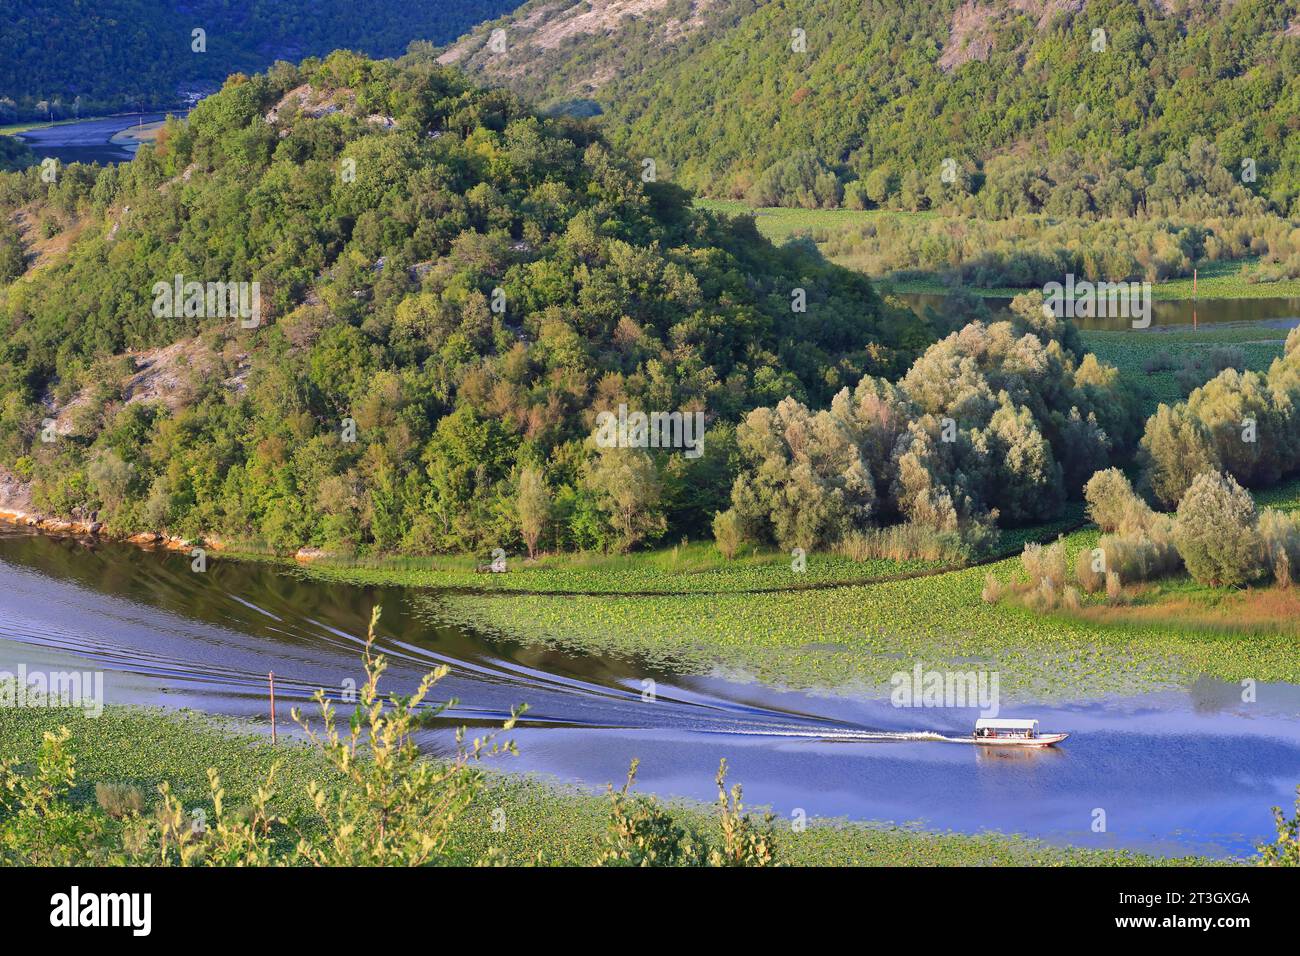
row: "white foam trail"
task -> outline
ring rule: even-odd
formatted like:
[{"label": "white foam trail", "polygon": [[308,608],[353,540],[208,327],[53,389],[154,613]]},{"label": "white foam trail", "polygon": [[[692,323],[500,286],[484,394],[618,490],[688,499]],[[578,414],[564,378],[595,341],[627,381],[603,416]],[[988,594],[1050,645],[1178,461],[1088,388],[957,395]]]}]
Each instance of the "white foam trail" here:
[{"label": "white foam trail", "polygon": [[785,737],[797,739],[811,739],[828,742],[885,742],[936,741],[960,743],[969,742],[970,737],[956,737],[935,731],[881,731],[859,730],[849,728],[825,730],[786,728],[733,728],[729,729],[700,729],[704,733],[773,737]]}]

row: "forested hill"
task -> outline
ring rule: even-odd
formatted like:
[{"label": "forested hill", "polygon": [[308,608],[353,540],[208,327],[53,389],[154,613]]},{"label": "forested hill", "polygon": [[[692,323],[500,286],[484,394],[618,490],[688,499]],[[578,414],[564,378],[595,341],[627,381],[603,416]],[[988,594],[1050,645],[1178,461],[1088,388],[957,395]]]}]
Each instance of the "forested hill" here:
[{"label": "forested hill", "polygon": [[[641,167],[617,155],[581,120],[539,117],[508,91],[474,89],[462,73],[423,62],[404,67],[343,52],[251,77],[237,76],[119,167],[67,166],[49,183],[37,168],[0,176],[0,478],[11,474],[37,511],[98,516],[111,529],[234,536],[285,548],[448,550],[493,547],[519,540],[514,503],[524,488],[551,488],[556,504],[546,527],[546,545],[596,547],[673,532],[699,537],[728,498],[735,423],[747,410],[791,396],[820,406],[867,374],[897,377],[933,337],[912,312],[883,304],[865,277],[826,263],[809,243],[776,248],[758,235],[751,219],[727,220],[696,210],[680,187],[643,180]],[[589,440],[597,412],[619,408],[703,413],[710,431],[699,456],[596,456]],[[229,315],[211,289],[171,298],[173,283],[259,283],[260,311]],[[630,527],[618,496],[654,489],[653,526]]]},{"label": "forested hill", "polygon": [[[896,205],[901,192],[925,193],[947,157],[956,161],[958,178],[978,184],[985,164],[997,154],[1048,156],[1067,150],[1149,172],[1197,136],[1211,141],[1234,174],[1244,158],[1255,161],[1256,188],[1287,212],[1300,194],[1300,7],[1296,0],[839,0],[582,0],[534,0],[500,21],[482,26],[444,51],[441,57],[545,102],[545,106],[604,112],[608,133],[640,154],[653,157],[674,181],[710,194],[797,205],[834,205],[845,200]],[[494,51],[490,31],[504,28]]]},{"label": "forested hill", "polygon": [[[183,0],[6,0],[0,22],[0,122],[50,114],[61,117],[175,104],[180,92],[217,90],[229,73],[266,69],[275,59],[296,60],[346,47],[377,56],[396,56],[413,41],[447,42],[479,22],[514,8],[519,0],[453,0],[423,3],[394,0]],[[206,51],[195,53],[193,30],[204,30]]]}]

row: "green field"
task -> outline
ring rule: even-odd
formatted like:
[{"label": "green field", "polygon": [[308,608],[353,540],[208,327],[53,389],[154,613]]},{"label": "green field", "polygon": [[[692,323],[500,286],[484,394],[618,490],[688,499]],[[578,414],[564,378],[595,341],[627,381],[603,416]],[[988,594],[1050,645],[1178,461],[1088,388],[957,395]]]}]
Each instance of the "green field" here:
[{"label": "green field", "polygon": [[863,210],[841,209],[814,210],[788,207],[769,207],[755,208],[742,201],[728,200],[700,199],[695,202],[697,207],[730,215],[752,214],[761,233],[773,242],[780,243],[796,236],[807,234],[816,229],[831,229],[856,226],[872,220],[890,219],[900,221],[941,219],[941,213],[930,211],[914,212],[883,210]]}]

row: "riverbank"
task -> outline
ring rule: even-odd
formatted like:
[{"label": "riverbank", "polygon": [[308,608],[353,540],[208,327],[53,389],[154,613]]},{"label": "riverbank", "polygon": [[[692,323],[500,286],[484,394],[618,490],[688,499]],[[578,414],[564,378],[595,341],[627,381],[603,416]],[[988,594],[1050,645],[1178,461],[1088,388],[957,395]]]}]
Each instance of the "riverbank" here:
[{"label": "riverbank", "polygon": [[[1091,622],[1062,615],[1043,615],[1020,607],[986,604],[980,596],[987,572],[1006,580],[1019,571],[1019,559],[1008,559],[988,568],[973,568],[930,577],[858,587],[776,594],[660,597],[439,594],[428,598],[428,616],[527,644],[633,657],[683,673],[727,673],[785,688],[885,692],[901,661],[923,660],[939,666],[978,665],[999,672],[1003,695],[1018,702],[1084,700],[1186,688],[1204,676],[1231,683],[1247,678],[1300,684],[1300,661],[1294,638],[1275,630],[1198,632],[1183,628],[1176,616],[1156,621]],[[1083,544],[1066,538],[1071,549]]]},{"label": "riverbank", "polygon": [[[1153,301],[1169,302],[1288,298],[1300,297],[1300,279],[1250,282],[1247,278],[1260,264],[1260,257],[1252,256],[1240,260],[1211,262],[1198,267],[1195,279],[1190,276],[1170,278],[1152,284]],[[878,281],[890,291],[907,294],[947,294],[952,288],[936,277],[899,278],[883,277]],[[990,288],[967,286],[964,290],[982,298],[1003,299],[1034,291],[1042,292],[1042,287],[996,287]]]},{"label": "riverbank", "polygon": [[184,116],[187,111],[180,109],[174,111],[159,111],[43,123],[15,124],[0,130],[0,135],[9,134],[27,145],[37,157],[58,159],[62,164],[75,162],[107,164],[126,162],[132,159],[138,146],[153,139],[169,115]]},{"label": "riverbank", "polygon": [[[1015,573],[1025,541],[1048,542],[1065,533],[1072,549],[1090,540],[1081,506],[1076,504],[1057,522],[1007,532],[992,563],[981,567],[922,560],[853,560],[828,553],[809,554],[801,572],[789,556],[771,547],[751,548],[729,561],[707,540],[626,555],[547,555],[533,561],[507,555],[505,573],[490,573],[486,556],[340,556],[308,548],[295,555],[274,554],[240,541],[194,540],[147,533],[129,539],[144,546],[186,552],[200,544],[211,562],[229,559],[270,564],[299,578],[350,585],[414,589],[426,621],[451,623],[531,646],[616,655],[665,664],[685,674],[734,673],[772,685],[833,691],[845,687],[880,688],[898,668],[899,657],[937,661],[980,661],[1001,669],[1004,690],[1023,700],[1095,699],[1101,696],[1185,687],[1203,675],[1227,681],[1249,678],[1300,683],[1300,656],[1283,628],[1267,629],[1254,614],[1250,627],[1189,631],[1176,618],[1129,620],[1101,614],[1096,620],[1043,617],[1018,608],[990,607],[979,597],[986,571],[1005,578]],[[1152,356],[1163,351],[1178,359],[1216,344],[1235,343],[1246,353],[1249,367],[1263,368],[1282,351],[1285,329],[1253,326],[1141,333],[1084,332],[1086,345],[1151,387],[1147,404],[1174,399],[1178,384],[1173,371],[1141,371]],[[25,514],[21,523],[47,531],[87,536],[91,527]],[[1300,482],[1262,492],[1259,502],[1292,509],[1300,502]]]},{"label": "riverbank", "polygon": [[[1300,658],[1287,628],[1270,628],[1256,615],[1236,629],[1231,619],[1212,629],[1183,627],[1177,614],[1088,618],[1039,614],[1018,606],[985,604],[981,595],[987,573],[1007,582],[1020,571],[1018,555],[967,568],[924,570],[889,579],[853,583],[805,581],[782,556],[743,570],[720,568],[692,573],[673,572],[668,551],[608,559],[624,569],[574,568],[558,558],[556,566],[483,575],[463,568],[301,565],[288,558],[235,552],[212,554],[208,561],[269,564],[294,578],[370,588],[396,588],[409,593],[418,618],[430,627],[452,625],[535,649],[616,657],[685,675],[724,674],[772,687],[875,694],[882,691],[903,659],[958,663],[976,661],[1000,674],[1003,694],[1019,702],[1055,702],[1186,688],[1203,676],[1233,683],[1243,678],[1300,684]],[[1294,482],[1267,498],[1275,507],[1296,508],[1300,490]],[[1095,542],[1096,530],[1080,529],[1064,537],[1071,552]],[[809,576],[841,559],[813,555],[808,557]],[[703,554],[713,545],[700,543],[682,551]]]},{"label": "riverbank", "polygon": [[[128,783],[146,795],[150,806],[157,801],[158,785],[166,781],[188,812],[202,809],[210,820],[214,815],[206,774],[209,766],[219,772],[228,808],[248,805],[273,764],[278,762],[273,808],[290,822],[283,839],[291,840],[294,827],[311,828],[315,812],[306,787],[315,779],[330,791],[331,771],[317,751],[290,737],[275,746],[250,723],[214,720],[189,712],[171,714],[144,709],[109,706],[98,720],[51,710],[0,708],[1,755],[29,763],[36,757],[42,734],[68,726],[79,779],[70,796],[74,805],[104,828],[109,841],[121,839],[122,823],[99,810],[95,793],[97,783]],[[1208,865],[1231,862],[1191,856],[1165,858],[1121,850],[1082,849],[992,832],[973,835],[815,819],[801,832],[795,832],[789,820],[777,820],[778,862],[806,866],[912,865],[1047,866]],[[472,864],[494,852],[499,863],[593,866],[610,819],[607,796],[507,772],[508,757],[493,761],[488,782],[454,826],[451,841],[441,865]],[[667,805],[677,824],[711,835],[718,829],[712,810],[703,804],[675,800]]]},{"label": "riverbank", "polygon": [[311,578],[370,586],[388,586],[485,593],[556,595],[660,596],[743,593],[756,594],[857,586],[936,575],[1018,554],[1028,541],[1047,542],[1085,522],[1081,506],[1075,505],[1058,521],[1005,531],[993,555],[968,561],[915,558],[873,558],[858,560],[830,552],[813,552],[801,562],[770,545],[750,546],[732,559],[725,558],[711,541],[683,542],[675,546],[625,554],[590,552],[539,555],[535,560],[519,555],[506,556],[503,572],[491,572],[489,558],[448,555],[424,556],[350,556],[323,554],[310,549],[290,558],[232,543],[222,549],[221,557],[276,563]]},{"label": "riverbank", "polygon": [[[946,218],[934,211],[914,212],[838,209],[814,210],[777,207],[754,208],[743,202],[726,200],[698,200],[696,204],[702,208],[731,215],[752,214],[759,232],[778,245],[794,238],[809,236],[821,246],[829,259],[849,268],[858,268],[860,264],[854,255],[837,253],[830,245],[839,235],[858,231],[883,222],[919,226]],[[1300,278],[1274,281],[1248,281],[1248,277],[1260,264],[1260,256],[1250,256],[1243,259],[1207,262],[1199,266],[1195,286],[1191,275],[1167,279],[1153,284],[1152,296],[1155,301],[1294,298],[1300,297]],[[873,280],[889,292],[905,294],[946,294],[952,290],[937,274],[916,270],[907,270],[897,274],[872,275]],[[983,287],[967,285],[964,290],[981,297],[997,299],[1012,298],[1022,293],[1041,290],[1041,286],[1021,287]],[[960,232],[967,219],[953,218],[953,228]]]}]

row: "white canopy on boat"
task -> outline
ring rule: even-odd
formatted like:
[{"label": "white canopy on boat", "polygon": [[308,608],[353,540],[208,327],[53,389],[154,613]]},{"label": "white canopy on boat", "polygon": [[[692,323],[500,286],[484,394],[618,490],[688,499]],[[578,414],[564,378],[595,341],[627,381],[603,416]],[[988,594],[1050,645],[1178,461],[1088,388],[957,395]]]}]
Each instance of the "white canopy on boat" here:
[{"label": "white canopy on boat", "polygon": [[991,719],[981,718],[976,721],[975,728],[977,732],[983,729],[1006,730],[1027,730],[1036,732],[1039,721],[1031,719]]}]

